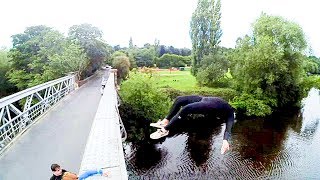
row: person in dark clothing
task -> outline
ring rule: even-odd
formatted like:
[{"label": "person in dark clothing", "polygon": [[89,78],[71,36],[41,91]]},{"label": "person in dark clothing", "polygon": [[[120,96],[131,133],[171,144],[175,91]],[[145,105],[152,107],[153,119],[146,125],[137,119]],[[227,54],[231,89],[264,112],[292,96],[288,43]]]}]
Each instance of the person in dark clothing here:
[{"label": "person in dark clothing", "polygon": [[49,179],[52,180],[63,180],[64,177],[69,176],[73,177],[73,179],[77,179],[77,175],[69,172],[64,169],[61,168],[60,165],[56,164],[52,164],[51,166],[51,170],[53,174],[51,178]]},{"label": "person in dark clothing", "polygon": [[191,96],[181,96],[177,97],[167,117],[162,120],[155,123],[151,123],[150,126],[160,128],[155,132],[150,135],[150,139],[158,139],[168,135],[170,130],[176,126],[178,122],[186,118],[187,115],[192,114],[215,114],[219,118],[226,120],[226,128],[224,133],[223,142],[221,149],[221,154],[223,154],[229,150],[229,145],[228,141],[231,136],[231,130],[234,123],[234,111],[232,107],[224,100],[218,97],[208,97],[193,95]]},{"label": "person in dark clothing", "polygon": [[51,176],[50,180],[83,180],[91,176],[98,175],[96,174],[103,176],[109,176],[110,173],[102,170],[103,169],[93,170],[88,170],[82,174],[78,177],[76,174],[69,172],[64,169],[61,168],[60,165],[56,164],[52,164],[51,167],[51,169],[53,173],[52,178]]}]

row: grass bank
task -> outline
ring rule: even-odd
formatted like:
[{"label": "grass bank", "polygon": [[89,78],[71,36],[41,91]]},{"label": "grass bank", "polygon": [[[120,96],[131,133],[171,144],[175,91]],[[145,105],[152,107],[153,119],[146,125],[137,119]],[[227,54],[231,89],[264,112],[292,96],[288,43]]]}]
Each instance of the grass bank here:
[{"label": "grass bank", "polygon": [[207,96],[218,96],[228,100],[232,99],[236,94],[236,91],[232,89],[228,88],[218,88],[202,87],[198,85],[196,79],[191,73],[189,70],[181,71],[177,71],[162,70],[154,72],[154,76],[156,77],[158,87],[163,89],[168,93],[171,98],[175,98],[176,96],[183,95],[188,95],[195,94]]}]

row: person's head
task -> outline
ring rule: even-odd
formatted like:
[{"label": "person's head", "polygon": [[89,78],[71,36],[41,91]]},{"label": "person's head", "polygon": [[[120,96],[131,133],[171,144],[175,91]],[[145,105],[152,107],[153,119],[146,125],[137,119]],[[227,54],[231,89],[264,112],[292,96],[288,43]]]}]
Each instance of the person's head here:
[{"label": "person's head", "polygon": [[61,165],[56,164],[52,164],[51,167],[51,169],[53,173],[55,176],[59,176],[62,175],[62,170],[60,166]]}]

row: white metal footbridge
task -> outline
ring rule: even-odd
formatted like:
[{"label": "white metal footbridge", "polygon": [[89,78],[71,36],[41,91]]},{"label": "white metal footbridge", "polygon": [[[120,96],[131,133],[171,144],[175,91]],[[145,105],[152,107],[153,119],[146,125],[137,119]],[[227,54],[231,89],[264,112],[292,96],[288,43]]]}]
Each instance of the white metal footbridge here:
[{"label": "white metal footbridge", "polygon": [[[79,87],[74,74],[39,85],[0,99],[0,180],[28,179],[32,180],[43,179],[49,179],[52,174],[50,168],[50,164],[57,163],[70,172],[81,173],[87,170],[105,167],[110,167],[111,176],[107,179],[128,179],[122,145],[122,141],[126,136],[125,131],[118,112],[119,101],[115,84],[115,71],[107,69],[92,76],[83,86]],[[100,92],[101,82],[101,76],[106,73],[110,75],[102,96]],[[104,179],[104,177],[94,176],[87,179]]]}]

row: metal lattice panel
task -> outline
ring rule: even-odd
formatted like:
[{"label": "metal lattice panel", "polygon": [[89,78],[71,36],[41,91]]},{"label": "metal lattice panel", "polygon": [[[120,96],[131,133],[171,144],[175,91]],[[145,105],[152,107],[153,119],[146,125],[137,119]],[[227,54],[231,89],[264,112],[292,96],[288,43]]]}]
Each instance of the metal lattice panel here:
[{"label": "metal lattice panel", "polygon": [[18,135],[31,125],[32,122],[36,120],[36,118],[48,110],[52,106],[68,94],[75,89],[75,75],[71,75],[65,77],[42,84],[0,99],[0,154],[8,144]]}]

